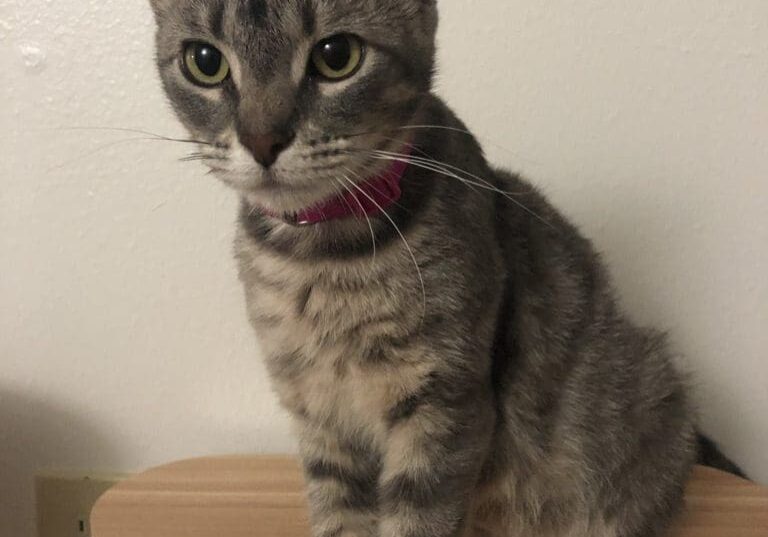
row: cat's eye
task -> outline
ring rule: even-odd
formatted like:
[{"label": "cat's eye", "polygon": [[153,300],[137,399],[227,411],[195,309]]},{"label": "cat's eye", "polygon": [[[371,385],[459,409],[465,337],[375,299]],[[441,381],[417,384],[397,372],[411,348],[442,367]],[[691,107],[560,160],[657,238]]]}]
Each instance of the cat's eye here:
[{"label": "cat's eye", "polygon": [[214,87],[219,85],[229,78],[230,72],[230,67],[228,62],[220,50],[210,44],[203,42],[190,42],[185,45],[183,56],[184,70],[192,82],[204,87]]},{"label": "cat's eye", "polygon": [[329,81],[338,81],[348,78],[356,73],[362,63],[364,52],[363,44],[358,37],[348,34],[339,34],[321,41],[313,48],[310,69],[316,74]]}]

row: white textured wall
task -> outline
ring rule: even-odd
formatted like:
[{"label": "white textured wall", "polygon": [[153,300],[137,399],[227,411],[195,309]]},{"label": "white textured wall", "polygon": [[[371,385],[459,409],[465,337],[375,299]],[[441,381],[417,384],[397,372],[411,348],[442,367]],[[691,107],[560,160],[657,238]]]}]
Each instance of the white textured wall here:
[{"label": "white textured wall", "polygon": [[[113,0],[3,0],[0,4],[0,454],[0,526],[3,535],[31,536],[31,474],[42,468],[95,468],[130,471],[178,458],[213,453],[292,450],[285,416],[276,408],[248,325],[229,250],[237,200],[193,165],[175,162],[185,148],[138,140],[133,134],[75,130],[70,127],[134,127],[167,134],[181,133],[164,103],[152,65],[152,21],[145,3]],[[547,3],[518,0],[443,0],[441,91],[488,144],[490,156],[529,175],[594,238],[611,263],[627,307],[638,320],[666,327],[695,372],[704,424],[750,472],[768,482],[768,165],[768,3],[764,0],[646,0],[555,0]]]}]

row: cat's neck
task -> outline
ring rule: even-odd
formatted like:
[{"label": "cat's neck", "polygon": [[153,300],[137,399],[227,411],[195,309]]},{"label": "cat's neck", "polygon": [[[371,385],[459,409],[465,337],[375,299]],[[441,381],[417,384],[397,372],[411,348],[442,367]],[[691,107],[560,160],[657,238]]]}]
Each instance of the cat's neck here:
[{"label": "cat's neck", "polygon": [[[399,198],[386,210],[356,218],[334,219],[307,226],[296,226],[266,214],[260,207],[257,200],[244,199],[241,207],[240,222],[245,235],[262,249],[289,259],[305,262],[344,260],[371,256],[375,249],[382,251],[391,244],[402,241],[419,222],[428,221],[434,227],[444,217],[440,212],[449,213],[445,218],[454,218],[466,211],[463,206],[468,195],[485,195],[487,191],[469,188],[458,179],[447,176],[440,169],[449,171],[451,166],[472,169],[475,174],[484,175],[488,172],[479,146],[463,125],[437,97],[430,97],[402,130],[407,135],[412,147],[408,166],[404,168],[400,181],[401,192]],[[428,164],[430,160],[438,164]]]}]

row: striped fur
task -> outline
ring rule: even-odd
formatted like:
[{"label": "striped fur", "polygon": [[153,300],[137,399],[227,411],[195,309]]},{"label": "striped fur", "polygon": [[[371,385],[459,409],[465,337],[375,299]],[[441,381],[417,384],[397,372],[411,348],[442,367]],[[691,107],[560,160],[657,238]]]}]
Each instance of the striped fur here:
[{"label": "striped fur", "polygon": [[[477,143],[447,107],[431,93],[437,3],[426,0],[152,0],[158,22],[158,67],[173,105],[219,178],[237,190],[243,199],[236,249],[250,319],[260,339],[277,395],[294,417],[308,484],[314,537],[652,537],[660,534],[680,505],[683,483],[694,460],[694,434],[685,387],[659,334],[633,326],[617,308],[608,276],[591,245],[524,180],[490,167]],[[264,214],[296,211],[380,171],[387,152],[412,143],[415,157],[403,180],[404,198],[385,215],[296,228]],[[336,85],[316,82],[304,74],[309,49],[319,40],[341,31],[355,33],[366,42],[366,62],[356,76]],[[216,90],[195,88],[178,73],[179,49],[189,38],[210,41],[228,57],[233,71],[231,82]],[[239,143],[237,125],[246,123],[255,129],[288,128],[297,136],[270,171],[258,166]]]}]

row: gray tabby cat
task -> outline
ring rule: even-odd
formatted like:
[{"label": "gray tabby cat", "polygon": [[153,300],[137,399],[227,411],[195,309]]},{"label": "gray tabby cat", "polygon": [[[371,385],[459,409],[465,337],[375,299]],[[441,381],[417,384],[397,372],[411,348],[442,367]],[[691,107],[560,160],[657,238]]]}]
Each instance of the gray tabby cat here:
[{"label": "gray tabby cat", "polygon": [[453,537],[540,536],[650,537],[661,533],[681,504],[684,483],[696,456],[696,438],[686,389],[660,334],[631,325],[617,307],[609,278],[592,246],[525,181],[490,166],[466,128],[431,91],[438,14],[435,0],[151,0],[158,23],[158,66],[172,105],[200,147],[197,157],[243,199],[236,247],[251,320],[259,336],[278,395],[295,420],[307,477],[314,537]]}]

